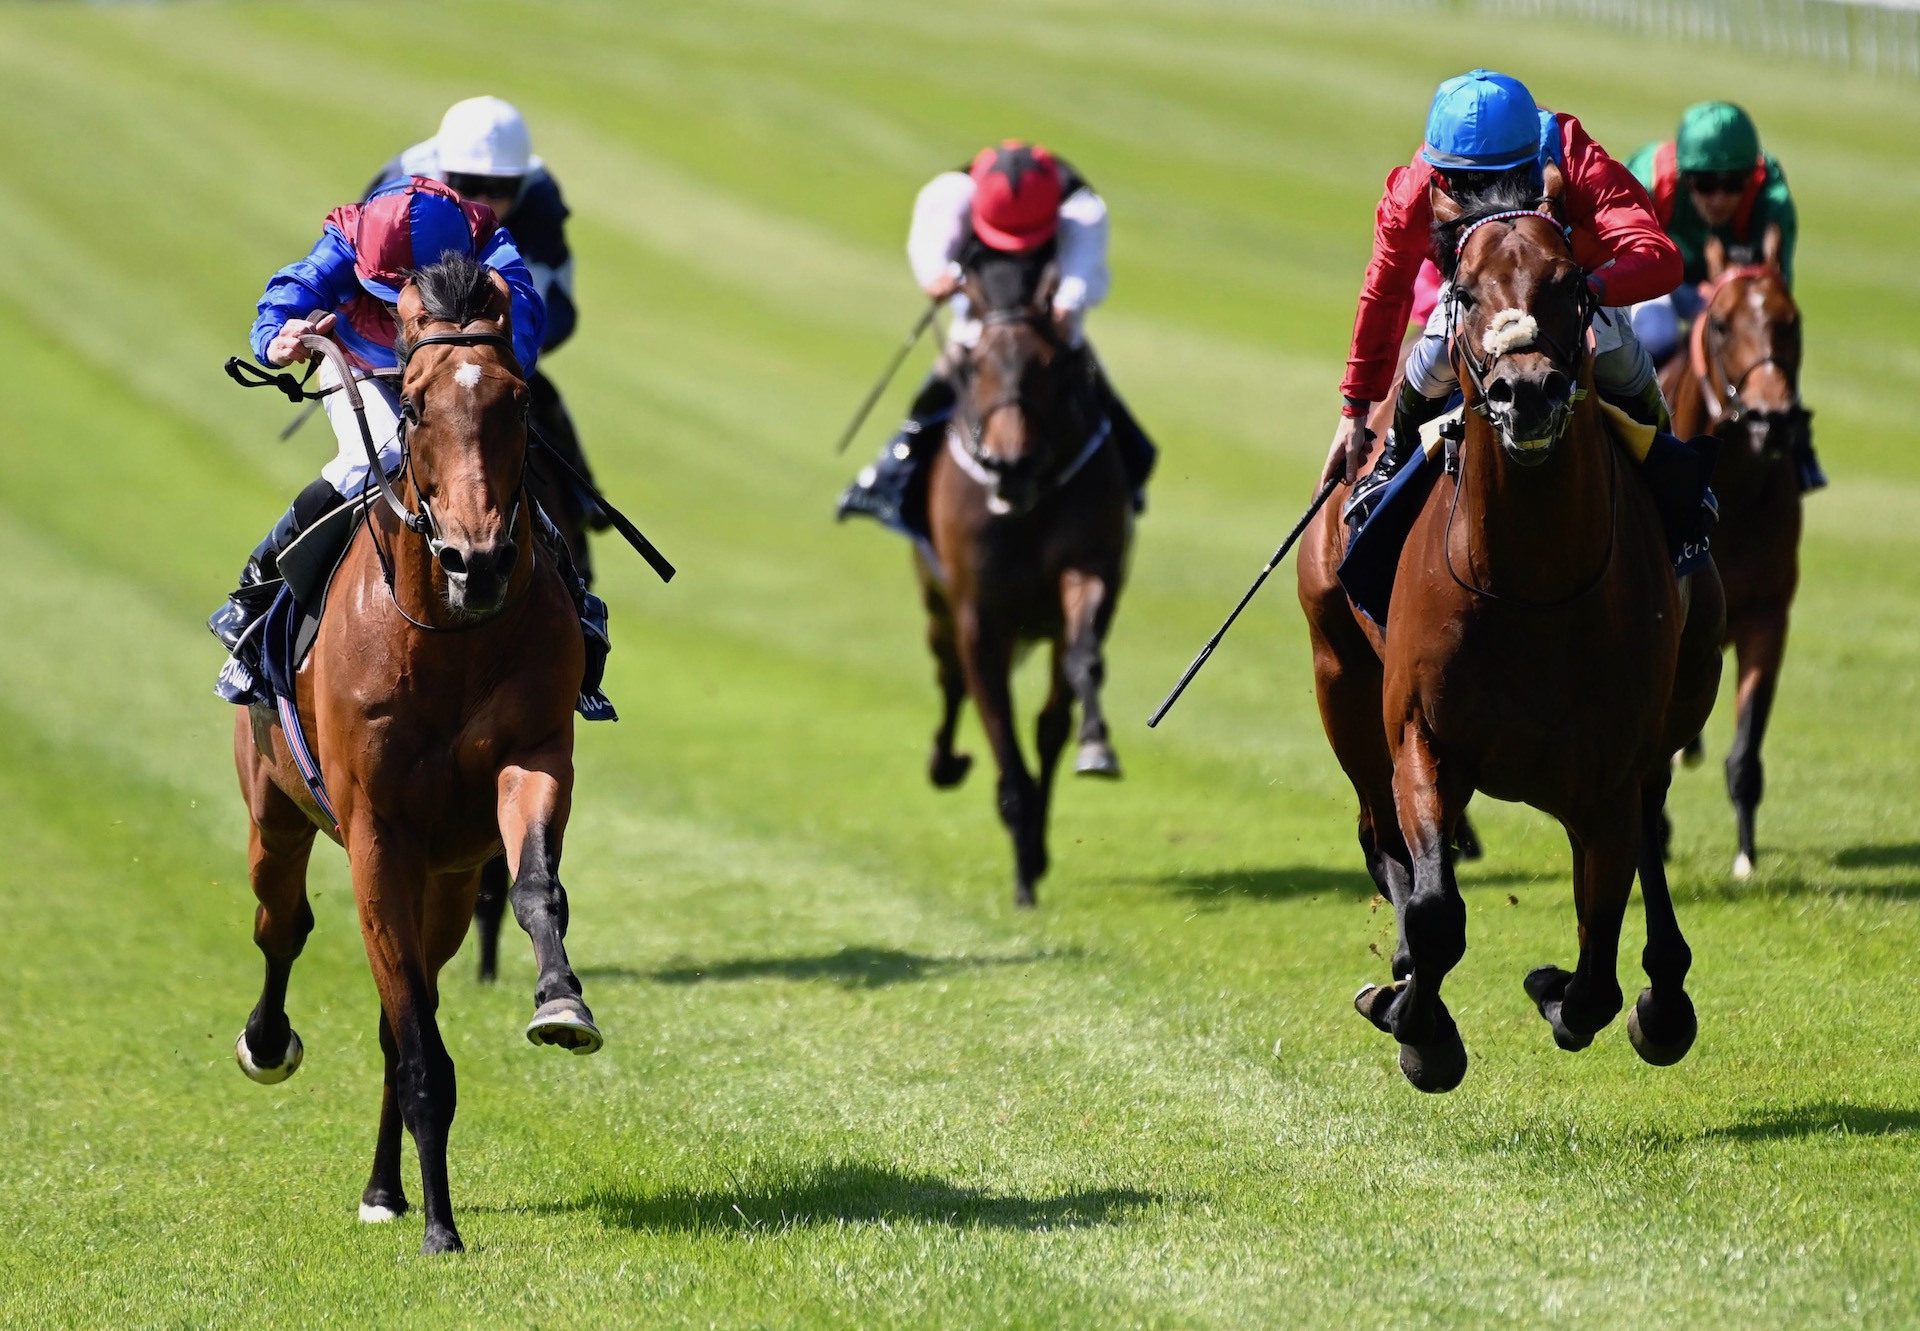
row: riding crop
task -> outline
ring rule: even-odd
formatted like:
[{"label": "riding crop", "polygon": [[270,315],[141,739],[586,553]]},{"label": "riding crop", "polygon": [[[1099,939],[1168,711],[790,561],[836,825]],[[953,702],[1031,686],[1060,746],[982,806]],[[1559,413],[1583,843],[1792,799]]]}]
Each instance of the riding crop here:
[{"label": "riding crop", "polygon": [[883,374],[863,400],[835,448],[836,454],[844,452],[909,353],[932,323],[940,302],[934,301],[929,303],[894,354]]},{"label": "riding crop", "polygon": [[1339,479],[1336,475],[1324,482],[1310,505],[1221,626],[1207,642],[1181,676],[1170,692],[1150,716],[1147,723],[1150,728],[1155,727],[1171,708],[1217,647],[1233,624],[1296,542],[1306,527],[1324,505]]}]

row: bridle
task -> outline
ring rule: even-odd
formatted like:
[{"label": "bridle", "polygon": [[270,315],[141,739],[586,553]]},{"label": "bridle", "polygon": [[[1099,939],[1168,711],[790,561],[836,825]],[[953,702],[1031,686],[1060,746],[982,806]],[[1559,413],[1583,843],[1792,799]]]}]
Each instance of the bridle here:
[{"label": "bridle", "polygon": [[[977,410],[969,408],[964,392],[959,392],[948,434],[957,460],[968,473],[983,484],[994,485],[1028,463],[1026,459],[1011,461],[987,453],[984,449],[984,432],[991,418],[1001,410],[1023,406],[1023,399],[1017,387]],[[979,316],[983,330],[988,327],[1024,326],[1032,329],[1049,347],[1066,356],[1077,354],[1077,350],[1062,339],[1044,310],[1030,306],[994,309]],[[1056,489],[1071,480],[1106,438],[1108,430],[1096,429],[1082,451],[1048,478],[1047,489]],[[973,374],[972,352],[961,362],[962,378]]]},{"label": "bridle", "polygon": [[[1812,413],[1800,400],[1797,372],[1769,353],[1756,359],[1735,376],[1726,369],[1723,345],[1714,334],[1712,310],[1720,292],[1737,280],[1754,280],[1774,271],[1766,266],[1750,264],[1726,269],[1713,281],[1695,325],[1690,351],[1693,371],[1710,414],[1709,427],[1713,432],[1739,426],[1752,419],[1765,427],[1769,456],[1783,456],[1787,448],[1774,445],[1775,426],[1785,426],[1790,434],[1807,429]],[[1748,408],[1740,394],[1753,374],[1769,364],[1781,372],[1790,387],[1790,405],[1779,411]],[[1714,385],[1716,375],[1722,387],[1717,391]]]},{"label": "bridle", "polygon": [[[414,473],[410,434],[419,419],[416,407],[403,397],[396,435],[401,451],[400,469],[419,501],[419,511],[410,510],[397,493],[381,461],[367,421],[364,400],[342,349],[330,338],[308,333],[300,339],[305,347],[332,360],[343,393],[353,411],[377,493],[405,530],[424,537],[433,560],[438,563],[447,545]],[[398,613],[412,626],[426,632],[447,633],[471,631],[504,613],[507,602],[485,615],[468,618],[455,625],[432,624],[411,616],[397,595],[392,554],[382,543],[377,530],[370,522],[369,533],[389,594]],[[422,347],[433,345],[495,346],[518,364],[512,341],[501,333],[464,331],[428,335],[400,345],[398,374],[403,377],[413,355]],[[516,481],[504,540],[512,542],[526,501],[527,454],[523,448],[520,473]],[[538,558],[537,540],[532,555]]]}]

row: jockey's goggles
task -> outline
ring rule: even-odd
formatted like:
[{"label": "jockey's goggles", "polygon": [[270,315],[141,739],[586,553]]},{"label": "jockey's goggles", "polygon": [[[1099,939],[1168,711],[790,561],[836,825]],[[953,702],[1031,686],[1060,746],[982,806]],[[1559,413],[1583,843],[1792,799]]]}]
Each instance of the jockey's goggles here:
[{"label": "jockey's goggles", "polygon": [[458,194],[468,199],[516,197],[524,180],[523,176],[495,176],[456,172],[447,172],[445,183]]},{"label": "jockey's goggles", "polygon": [[1689,173],[1686,177],[1689,187],[1702,194],[1719,194],[1740,193],[1744,188],[1750,173],[1742,170]]}]

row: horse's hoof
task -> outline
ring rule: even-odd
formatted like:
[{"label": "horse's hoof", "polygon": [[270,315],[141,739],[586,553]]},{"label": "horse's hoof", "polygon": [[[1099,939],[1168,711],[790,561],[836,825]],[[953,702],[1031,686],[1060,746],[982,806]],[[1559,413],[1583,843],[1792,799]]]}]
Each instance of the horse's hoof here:
[{"label": "horse's hoof", "polygon": [[1075,770],[1077,775],[1098,777],[1118,780],[1122,774],[1117,757],[1110,744],[1105,741],[1088,741],[1081,744],[1078,751]]},{"label": "horse's hoof", "polygon": [[410,1208],[404,1197],[386,1196],[380,1200],[370,1201],[363,1199],[359,1205],[358,1218],[363,1224],[380,1224],[389,1223],[397,1219]]},{"label": "horse's hoof", "polygon": [[1674,766],[1693,768],[1700,766],[1704,760],[1704,744],[1702,738],[1696,737],[1674,755]]},{"label": "horse's hoof", "polygon": [[934,788],[949,789],[959,786],[970,772],[973,761],[971,754],[959,753],[940,753],[936,752],[929,761],[929,778]]},{"label": "horse's hoof", "polygon": [[605,1040],[595,1025],[587,1008],[577,997],[562,996],[540,1006],[526,1028],[527,1037],[531,1043],[553,1045],[570,1049],[577,1055],[593,1054],[603,1047]]},{"label": "horse's hoof", "polygon": [[1697,1037],[1697,1020],[1691,1001],[1682,990],[1673,1001],[1656,1002],[1651,988],[1642,991],[1626,1022],[1629,1039],[1636,1053],[1646,1062],[1655,1066],[1670,1066],[1683,1060]]},{"label": "horse's hoof", "polygon": [[451,1226],[428,1229],[423,1242],[422,1249],[423,1256],[443,1253],[464,1251],[464,1245],[457,1232]]},{"label": "horse's hoof", "polygon": [[297,1034],[290,1029],[283,1060],[278,1066],[264,1067],[255,1062],[246,1043],[244,1030],[236,1039],[234,1050],[236,1060],[244,1074],[252,1081],[262,1084],[277,1084],[290,1078],[300,1067],[304,1056],[303,1044]]},{"label": "horse's hoof", "polygon": [[1549,1023],[1557,1046],[1569,1052],[1577,1052],[1588,1047],[1593,1040],[1593,1032],[1581,1032],[1569,1026],[1565,1020],[1563,999],[1572,974],[1558,967],[1549,965],[1536,968],[1527,975],[1524,982],[1525,991],[1535,1003],[1541,1017]]},{"label": "horse's hoof", "polygon": [[1422,1093],[1445,1093],[1459,1086],[1467,1071],[1468,1059],[1464,1044],[1450,1016],[1444,1016],[1433,1041],[1418,1045],[1401,1045],[1399,1049],[1399,1065],[1409,1083]]},{"label": "horse's hoof", "polygon": [[1458,827],[1454,841],[1454,850],[1457,862],[1474,862],[1483,858],[1483,848],[1471,826],[1463,818]]},{"label": "horse's hoof", "polygon": [[1751,856],[1743,851],[1737,854],[1733,862],[1732,869],[1733,876],[1738,880],[1744,881],[1750,879],[1755,871],[1755,862]]},{"label": "horse's hoof", "polygon": [[1404,985],[1398,983],[1387,986],[1374,985],[1370,983],[1362,986],[1356,994],[1353,1001],[1356,1010],[1379,1030],[1388,1034],[1392,1033],[1386,1017]]}]

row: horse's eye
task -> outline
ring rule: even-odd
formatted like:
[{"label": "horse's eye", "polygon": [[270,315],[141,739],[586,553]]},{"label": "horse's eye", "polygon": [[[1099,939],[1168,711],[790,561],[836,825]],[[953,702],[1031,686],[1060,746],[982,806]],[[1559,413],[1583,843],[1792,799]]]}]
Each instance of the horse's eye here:
[{"label": "horse's eye", "polygon": [[418,425],[420,419],[420,412],[417,402],[412,398],[403,398],[401,402],[401,413],[404,419],[410,424]]},{"label": "horse's eye", "polygon": [[1730,325],[1726,319],[1718,317],[1714,317],[1709,320],[1712,330],[1716,335],[1725,336],[1729,331]]}]

